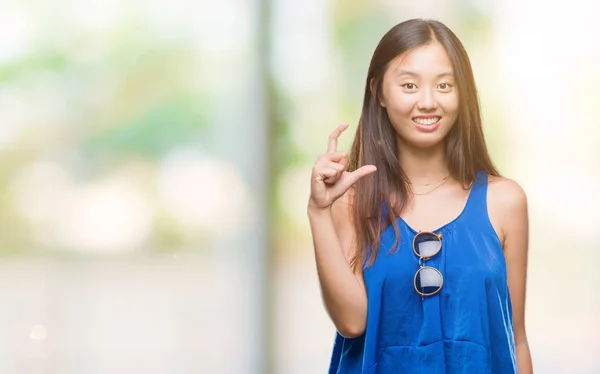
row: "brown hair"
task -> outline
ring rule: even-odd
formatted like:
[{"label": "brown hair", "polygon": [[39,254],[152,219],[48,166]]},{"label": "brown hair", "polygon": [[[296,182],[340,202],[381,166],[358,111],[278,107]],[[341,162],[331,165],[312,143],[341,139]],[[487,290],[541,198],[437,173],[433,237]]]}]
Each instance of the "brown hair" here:
[{"label": "brown hair", "polygon": [[380,248],[380,232],[391,223],[396,234],[396,240],[390,251],[396,247],[399,239],[399,231],[396,218],[404,209],[409,191],[407,178],[399,164],[395,131],[385,110],[379,105],[384,74],[390,62],[398,56],[421,46],[434,42],[440,43],[446,51],[452,63],[459,97],[459,109],[456,122],[444,140],[447,164],[452,177],[462,183],[465,189],[472,184],[479,170],[495,176],[499,175],[490,158],[484,138],[477,91],[469,58],[462,44],[454,33],[442,23],[432,20],[414,19],[397,24],[384,35],[375,50],[368,69],[362,112],[350,154],[349,171],[355,170],[361,166],[371,164],[377,167],[376,173],[361,180],[354,186],[353,213],[357,252],[353,262],[354,266],[372,266]]}]

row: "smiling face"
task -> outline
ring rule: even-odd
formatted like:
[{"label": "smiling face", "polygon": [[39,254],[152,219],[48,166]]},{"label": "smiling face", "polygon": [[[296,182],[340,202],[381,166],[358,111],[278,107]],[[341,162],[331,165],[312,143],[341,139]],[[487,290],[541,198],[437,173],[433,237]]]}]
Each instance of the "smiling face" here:
[{"label": "smiling face", "polygon": [[459,109],[459,96],[456,88],[452,64],[445,49],[436,41],[412,50],[392,60],[384,74],[381,90],[382,96],[381,105],[385,107],[389,118],[399,138],[399,143],[420,148],[432,147],[441,144],[456,121]]}]

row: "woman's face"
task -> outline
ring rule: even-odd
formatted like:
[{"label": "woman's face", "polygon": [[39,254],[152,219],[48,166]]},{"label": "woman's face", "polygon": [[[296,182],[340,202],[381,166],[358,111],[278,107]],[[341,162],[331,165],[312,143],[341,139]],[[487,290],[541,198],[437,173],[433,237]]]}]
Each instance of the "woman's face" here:
[{"label": "woman's face", "polygon": [[419,47],[393,59],[384,74],[382,85],[382,93],[383,97],[380,104],[384,106],[391,122],[399,137],[399,141],[408,145],[420,148],[432,147],[441,143],[454,124],[458,115],[459,105],[459,98],[455,83],[452,64],[444,48],[437,42],[433,42],[424,46]]}]

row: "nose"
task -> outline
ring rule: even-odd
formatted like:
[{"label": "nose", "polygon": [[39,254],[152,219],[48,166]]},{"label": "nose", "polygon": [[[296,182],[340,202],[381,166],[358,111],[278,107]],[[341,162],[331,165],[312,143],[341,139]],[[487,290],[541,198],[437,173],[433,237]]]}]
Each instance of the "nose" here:
[{"label": "nose", "polygon": [[419,110],[426,111],[428,111],[433,110],[437,108],[437,103],[433,90],[429,89],[423,89],[420,93],[419,99],[417,105]]}]

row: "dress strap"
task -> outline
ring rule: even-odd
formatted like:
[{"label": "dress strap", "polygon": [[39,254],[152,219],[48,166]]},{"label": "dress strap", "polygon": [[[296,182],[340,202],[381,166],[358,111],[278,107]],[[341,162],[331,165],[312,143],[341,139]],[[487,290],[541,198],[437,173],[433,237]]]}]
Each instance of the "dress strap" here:
[{"label": "dress strap", "polygon": [[476,219],[480,220],[484,217],[488,218],[487,201],[488,173],[481,171],[477,172],[477,173],[471,189],[465,211],[466,215],[470,216]]}]

